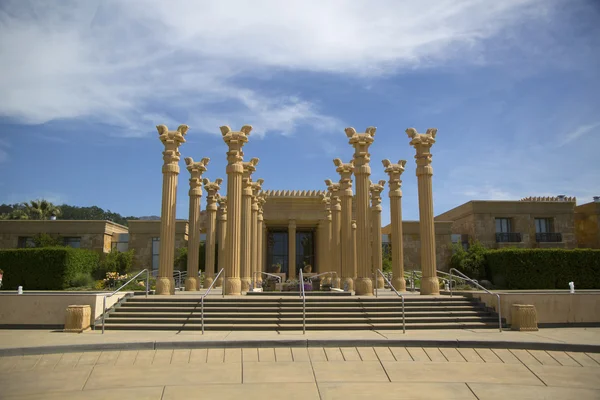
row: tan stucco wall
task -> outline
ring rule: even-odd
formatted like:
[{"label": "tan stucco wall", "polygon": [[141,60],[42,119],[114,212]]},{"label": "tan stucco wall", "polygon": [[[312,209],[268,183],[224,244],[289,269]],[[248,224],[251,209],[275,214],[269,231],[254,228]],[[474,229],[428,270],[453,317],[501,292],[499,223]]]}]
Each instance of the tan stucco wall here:
[{"label": "tan stucco wall", "polygon": [[[571,294],[567,292],[561,293],[539,293],[532,292],[510,293],[500,293],[500,297],[502,312],[502,317],[506,319],[507,323],[511,324],[512,319],[511,312],[511,306],[514,304],[522,304],[535,305],[539,324],[593,323],[600,323],[600,292],[582,292]],[[467,294],[481,300],[489,307],[497,310],[497,297],[484,292],[474,292]]]},{"label": "tan stucco wall", "polygon": [[[91,325],[101,315],[104,295],[92,293],[78,293],[56,292],[51,294],[30,292],[22,295],[4,293],[0,295],[0,327],[3,325],[44,325],[51,326],[64,325],[65,321],[65,310],[70,305],[90,305],[91,309]],[[127,294],[127,292],[121,292],[107,299],[107,308],[109,308]]]},{"label": "tan stucco wall", "polygon": [[[402,226],[404,265],[406,271],[421,269],[420,256],[420,242],[419,221],[403,221]],[[435,222],[436,258],[436,269],[446,271],[449,269],[449,260],[452,253],[451,230],[452,222]]]},{"label": "tan stucco wall", "polygon": [[577,242],[577,247],[582,248],[600,248],[600,203],[592,202],[575,207],[575,234]]},{"label": "tan stucco wall", "polygon": [[[160,221],[136,220],[128,220],[129,232],[129,243],[128,248],[134,250],[134,268],[152,268],[152,238],[156,237],[160,237]],[[188,220],[176,220],[175,248],[186,247],[188,239]]]},{"label": "tan stucco wall", "polygon": [[31,237],[37,234],[44,233],[56,238],[69,237],[81,237],[81,248],[94,250],[103,253],[110,252],[112,241],[116,240],[116,236],[121,233],[128,233],[128,228],[124,226],[108,221],[70,220],[60,220],[52,221],[48,220],[40,221],[18,220],[2,220],[0,223],[0,248],[17,248],[19,237]]},{"label": "tan stucco wall", "polygon": [[[543,202],[533,201],[471,201],[435,217],[435,221],[450,221],[454,223],[452,229],[452,234],[468,234],[470,239],[479,241],[485,246],[489,248],[516,247],[529,248],[576,248],[575,229],[575,202],[569,201],[562,202],[558,201]],[[562,234],[562,243],[536,243],[535,226],[535,218],[552,218],[554,222],[554,231]],[[511,218],[512,232],[521,233],[522,243],[497,243],[495,233],[495,218]]]}]

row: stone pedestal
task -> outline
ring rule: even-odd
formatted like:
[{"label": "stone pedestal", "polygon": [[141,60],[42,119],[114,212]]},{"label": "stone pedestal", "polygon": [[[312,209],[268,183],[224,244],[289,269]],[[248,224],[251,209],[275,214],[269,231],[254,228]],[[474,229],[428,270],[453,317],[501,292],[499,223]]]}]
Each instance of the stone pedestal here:
[{"label": "stone pedestal", "polygon": [[217,243],[216,239],[217,221],[217,208],[218,192],[223,179],[218,178],[213,182],[206,178],[203,180],[204,188],[207,193],[206,222],[205,260],[205,274],[204,287],[208,288],[213,282],[215,274],[215,251]]},{"label": "stone pedestal", "polygon": [[90,305],[69,305],[66,310],[64,332],[68,332],[79,333],[84,331],[90,328],[91,322],[91,309]]},{"label": "stone pedestal", "polygon": [[339,183],[334,183],[330,180],[325,180],[330,200],[331,218],[331,242],[329,259],[331,263],[331,270],[336,272],[337,277],[332,286],[343,289],[341,282],[342,271],[341,264],[341,203],[339,195]]},{"label": "stone pedestal", "polygon": [[513,304],[511,308],[511,330],[524,331],[538,331],[537,320],[537,315],[535,306],[533,305]]},{"label": "stone pedestal", "polygon": [[242,147],[248,140],[247,136],[251,133],[252,127],[248,125],[242,127],[240,131],[232,131],[227,125],[220,128],[223,138],[229,149],[227,156],[228,164],[226,170],[228,176],[227,187],[228,215],[226,233],[226,279],[224,283],[224,293],[228,295],[241,295],[240,267],[241,243],[242,195],[242,181],[244,169],[243,164],[243,154]]},{"label": "stone pedestal", "polygon": [[354,259],[354,244],[352,234],[352,203],[353,199],[352,184],[352,174],[354,166],[352,162],[344,163],[339,159],[334,159],[333,161],[337,171],[340,175],[339,188],[339,194],[341,202],[341,235],[340,246],[342,277],[342,287],[350,291],[354,291],[354,278],[356,274]]},{"label": "stone pedestal", "polygon": [[251,174],[256,171],[256,166],[259,162],[259,158],[254,158],[247,162],[242,163],[243,167],[242,190],[242,201],[241,205],[242,210],[241,219],[241,253],[240,257],[241,289],[242,292],[248,292],[250,287],[252,276],[252,244],[253,240],[252,233],[252,185]]},{"label": "stone pedestal", "polygon": [[188,125],[180,125],[176,131],[169,131],[165,125],[158,125],[157,128],[159,134],[159,138],[164,145],[163,158],[164,163],[162,169],[163,177],[159,255],[159,267],[155,293],[158,295],[167,295],[174,294],[174,289],[173,269],[174,263],[175,241],[176,197],[177,192],[178,176],[180,170],[178,164],[180,157],[179,146],[186,141],[184,138],[188,130]]},{"label": "stone pedestal", "polygon": [[288,225],[288,279],[292,280],[296,278],[297,271],[296,270],[296,220],[289,220]]},{"label": "stone pedestal", "polygon": [[406,281],[404,277],[404,267],[402,229],[402,210],[401,201],[402,197],[401,184],[401,176],[405,169],[406,160],[399,160],[397,164],[393,164],[387,159],[382,161],[385,171],[389,177],[388,184],[389,188],[391,223],[391,230],[390,241],[392,257],[392,278],[391,283],[397,291],[406,291]]},{"label": "stone pedestal", "polygon": [[435,141],[437,129],[433,128],[427,130],[426,134],[419,134],[414,128],[410,128],[405,131],[411,139],[410,143],[416,150],[416,160],[417,168],[416,172],[418,183],[419,209],[420,223],[421,261],[422,274],[420,295],[439,295],[439,283],[437,278],[436,263],[435,231],[434,224],[432,182],[433,169],[431,165],[431,155],[430,150]]},{"label": "stone pedestal", "polygon": [[194,162],[191,157],[186,157],[185,162],[190,173],[190,178],[189,183],[190,187],[189,194],[189,225],[187,263],[187,277],[185,283],[185,291],[197,291],[199,288],[199,282],[198,278],[199,266],[200,227],[200,213],[202,190],[202,174],[207,170],[206,166],[211,159],[205,158],[198,162]]},{"label": "stone pedestal", "polygon": [[369,198],[370,176],[371,171],[369,163],[370,160],[369,147],[373,143],[376,130],[375,126],[366,129],[365,133],[357,133],[355,128],[346,128],[345,132],[349,140],[349,144],[354,147],[354,171],[356,190],[356,222],[357,226],[356,237],[357,246],[356,251],[357,278],[355,282],[355,291],[357,295],[362,295],[366,296],[373,295],[373,288],[371,278],[371,263],[369,258],[370,230],[370,213]]},{"label": "stone pedestal", "polygon": [[373,274],[375,275],[378,289],[384,289],[384,280],[378,270],[382,270],[383,256],[382,252],[381,213],[382,209],[381,204],[381,193],[384,189],[385,181],[381,180],[376,184],[370,184],[371,204],[371,210],[372,218],[371,222],[372,232],[372,251],[371,251],[373,267]]},{"label": "stone pedestal", "polygon": [[[218,245],[218,264],[217,273],[222,269],[226,268],[226,245],[227,211],[227,200],[226,196],[218,196],[217,202],[219,207],[217,216],[218,224],[218,237],[217,241]],[[217,287],[222,287],[223,281],[223,274],[221,274],[217,281],[215,285]]]}]

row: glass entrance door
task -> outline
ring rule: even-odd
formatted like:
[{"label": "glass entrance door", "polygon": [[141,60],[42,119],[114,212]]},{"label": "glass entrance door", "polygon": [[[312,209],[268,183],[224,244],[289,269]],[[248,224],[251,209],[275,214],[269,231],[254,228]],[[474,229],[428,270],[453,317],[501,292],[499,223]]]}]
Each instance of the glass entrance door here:
[{"label": "glass entrance door", "polygon": [[267,272],[271,272],[277,264],[281,266],[281,272],[286,274],[289,279],[288,252],[288,232],[281,230],[269,230],[267,236]]}]

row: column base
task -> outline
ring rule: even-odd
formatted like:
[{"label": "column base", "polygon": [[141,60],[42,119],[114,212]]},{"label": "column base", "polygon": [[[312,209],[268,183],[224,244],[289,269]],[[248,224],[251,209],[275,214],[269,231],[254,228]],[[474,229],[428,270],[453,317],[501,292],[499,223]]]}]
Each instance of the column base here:
[{"label": "column base", "polygon": [[[214,281],[214,277],[210,276],[205,276],[204,280],[204,284],[203,285],[204,289],[208,289],[213,282]],[[214,287],[217,285],[215,284],[216,285],[212,287]]]},{"label": "column base", "polygon": [[383,289],[385,285],[385,281],[384,281],[383,277],[379,276],[377,278],[377,288],[379,289]]},{"label": "column base", "polygon": [[173,278],[169,278],[171,286],[170,287],[170,294],[173,295],[175,294],[175,279]]},{"label": "column base", "polygon": [[198,289],[198,283],[197,278],[193,277],[187,277],[185,283],[185,291],[197,291]]},{"label": "column base", "polygon": [[339,289],[340,288],[346,291],[353,291],[354,289],[354,279],[349,277],[343,277],[340,283]]},{"label": "column base", "polygon": [[216,284],[215,282],[215,287],[222,287],[223,285],[223,278],[221,275],[217,280]]},{"label": "column base", "polygon": [[227,277],[224,283],[224,288],[226,296],[227,295],[241,295],[241,279],[236,277],[232,278]]},{"label": "column base", "polygon": [[371,279],[369,278],[357,278],[355,282],[355,293],[356,295],[367,296],[372,296],[373,294],[373,283]]},{"label": "column base", "polygon": [[422,277],[420,285],[420,295],[440,295],[439,286],[439,282],[437,277]]},{"label": "column base", "polygon": [[248,292],[250,289],[251,282],[251,278],[247,277],[243,277],[242,279],[241,277],[241,292]]},{"label": "column base", "polygon": [[404,278],[400,277],[396,277],[391,280],[392,285],[393,285],[396,290],[396,291],[401,292],[406,291],[406,281]]},{"label": "column base", "polygon": [[156,287],[155,294],[158,295],[170,295],[171,293],[171,288],[172,286],[171,281],[172,280],[167,277],[158,277],[156,281]]}]

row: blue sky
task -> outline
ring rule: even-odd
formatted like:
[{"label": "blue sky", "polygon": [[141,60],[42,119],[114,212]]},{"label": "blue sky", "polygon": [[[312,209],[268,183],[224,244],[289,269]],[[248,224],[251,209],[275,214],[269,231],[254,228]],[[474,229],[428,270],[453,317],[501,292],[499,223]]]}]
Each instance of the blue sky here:
[{"label": "blue sky", "polygon": [[[325,1],[115,1],[37,1],[17,0],[0,2],[0,173],[0,204],[40,198],[82,206],[96,205],[126,215],[156,215],[160,213],[162,149],[155,126],[163,123],[173,130],[182,122],[191,126],[182,153],[177,218],[187,218],[188,176],[182,157],[211,158],[206,178],[225,178],[226,148],[218,128],[225,124],[236,130],[246,123],[255,127],[244,150],[247,159],[260,157],[255,178],[264,178],[264,189],[325,189],[324,179],[338,179],[332,159],[351,160],[353,152],[343,128],[378,127],[371,153],[372,181],[385,179],[381,159],[409,160],[403,178],[403,217],[408,220],[418,219],[414,153],[404,129],[438,127],[437,142],[433,148],[435,214],[440,213],[472,199],[519,199],[527,196],[568,195],[585,204],[600,192],[600,0],[485,0]],[[390,221],[386,190],[382,222]]]}]

